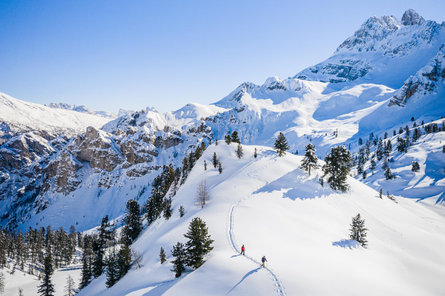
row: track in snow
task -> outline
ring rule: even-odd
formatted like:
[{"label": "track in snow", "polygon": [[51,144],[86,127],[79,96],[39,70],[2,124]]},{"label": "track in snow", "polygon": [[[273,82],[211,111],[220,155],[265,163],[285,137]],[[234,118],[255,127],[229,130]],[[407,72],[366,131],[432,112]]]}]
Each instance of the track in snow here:
[{"label": "track in snow", "polygon": [[[239,249],[236,244],[234,239],[233,230],[233,213],[235,206],[239,204],[242,201],[239,201],[239,202],[231,206],[229,216],[228,233],[228,237],[230,244],[235,252],[239,254]],[[282,296],[286,296],[286,293],[283,285],[276,274],[270,269],[270,268],[266,267],[264,269],[268,271],[272,278],[275,284],[276,290],[278,295]],[[261,265],[261,263],[253,258],[246,255],[242,256],[244,257],[255,263],[259,265]]]}]

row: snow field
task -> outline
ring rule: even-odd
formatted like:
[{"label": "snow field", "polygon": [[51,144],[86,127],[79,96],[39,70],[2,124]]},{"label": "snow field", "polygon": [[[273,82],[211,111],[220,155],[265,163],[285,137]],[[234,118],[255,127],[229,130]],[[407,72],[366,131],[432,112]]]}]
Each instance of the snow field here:
[{"label": "snow field", "polygon": [[[243,145],[244,155],[241,160],[235,157],[236,144],[228,145],[222,142],[217,146],[210,146],[194,167],[185,183],[173,199],[174,214],[170,220],[158,220],[145,230],[133,245],[134,249],[143,255],[142,269],[132,268],[126,276],[110,289],[106,289],[104,274],[78,295],[303,295],[357,295],[358,291],[363,295],[441,295],[445,288],[443,281],[445,258],[441,249],[445,243],[445,218],[414,201],[398,198],[396,203],[386,198],[380,200],[376,191],[353,179],[348,179],[352,190],[344,194],[332,192],[328,187],[321,188],[316,174],[309,176],[298,168],[302,157],[288,154],[280,159],[272,149],[258,146],[258,159],[253,158],[253,146]],[[165,248],[169,261],[171,247],[178,241],[185,242],[184,234],[192,217],[200,217],[206,222],[214,243],[214,248],[205,264],[195,272],[188,272],[178,279],[174,279],[170,263],[159,264],[159,247]],[[358,212],[366,221],[369,245],[367,249],[351,244],[341,248],[349,238],[349,223]],[[212,197],[202,210],[196,203],[196,188],[204,178],[207,183]],[[221,176],[211,164],[213,152],[217,153],[223,168]],[[258,269],[260,259],[264,255],[268,258],[267,266],[272,273],[265,269]],[[245,243],[247,256],[258,262],[254,262],[239,255],[239,247]],[[185,207],[186,215],[179,219],[178,209],[181,204]],[[204,159],[209,164],[206,172],[203,168]],[[278,277],[282,290],[274,279],[273,274]]]}]

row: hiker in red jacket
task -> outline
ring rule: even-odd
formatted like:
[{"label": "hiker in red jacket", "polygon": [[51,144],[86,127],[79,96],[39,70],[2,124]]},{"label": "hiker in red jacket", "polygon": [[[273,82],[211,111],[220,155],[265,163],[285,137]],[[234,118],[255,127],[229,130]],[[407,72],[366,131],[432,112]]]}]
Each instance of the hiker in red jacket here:
[{"label": "hiker in red jacket", "polygon": [[239,254],[245,255],[245,247],[243,244],[241,248],[241,253]]}]

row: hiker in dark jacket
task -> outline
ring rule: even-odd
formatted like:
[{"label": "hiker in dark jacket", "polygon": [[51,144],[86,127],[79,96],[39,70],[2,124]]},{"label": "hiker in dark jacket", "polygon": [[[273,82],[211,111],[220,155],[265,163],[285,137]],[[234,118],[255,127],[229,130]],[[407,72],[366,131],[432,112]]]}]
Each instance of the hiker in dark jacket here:
[{"label": "hiker in dark jacket", "polygon": [[263,269],[265,266],[265,262],[267,262],[267,260],[265,256],[263,256],[261,260],[262,261],[262,265]]}]

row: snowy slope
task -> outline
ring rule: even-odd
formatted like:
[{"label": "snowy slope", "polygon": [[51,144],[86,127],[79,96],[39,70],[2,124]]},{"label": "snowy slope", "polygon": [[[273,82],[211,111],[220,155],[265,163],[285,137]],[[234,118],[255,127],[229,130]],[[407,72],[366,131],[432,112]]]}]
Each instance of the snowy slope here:
[{"label": "snowy slope", "polygon": [[[173,200],[174,214],[170,220],[158,220],[142,233],[132,247],[144,255],[141,269],[132,268],[128,274],[110,289],[106,289],[104,275],[85,288],[79,295],[319,295],[357,295],[357,290],[362,295],[442,295],[445,288],[443,280],[445,259],[442,248],[445,243],[445,218],[411,200],[397,198],[397,203],[388,199],[378,199],[378,192],[351,178],[347,181],[351,184],[351,191],[342,195],[318,184],[318,173],[310,177],[298,168],[302,157],[289,154],[282,158],[268,148],[259,146],[258,159],[253,158],[253,146],[244,146],[245,156],[240,160],[235,157],[235,145],[218,144],[206,150]],[[178,241],[185,241],[184,235],[191,219],[196,216],[200,217],[207,223],[215,247],[205,264],[195,272],[190,272],[178,279],[174,279],[170,263],[159,264],[159,247],[169,250]],[[351,220],[358,212],[366,219],[369,247],[365,249],[348,240],[348,231]],[[211,198],[203,210],[195,204],[196,188],[204,178],[209,186]],[[212,167],[204,172],[203,161],[210,163],[213,152],[217,153],[224,169],[221,175]],[[258,260],[264,255],[268,258],[267,269],[259,268]],[[246,246],[246,257],[237,254],[242,243]],[[180,219],[177,210],[182,204],[187,213]]]},{"label": "snowy slope", "polygon": [[26,102],[16,99],[4,93],[0,93],[0,122],[6,123],[12,131],[35,130],[43,130],[53,134],[57,134],[62,132],[69,135],[72,135],[82,131],[88,126],[92,126],[99,128],[111,119],[102,116],[57,108],[52,108],[38,104]]}]

